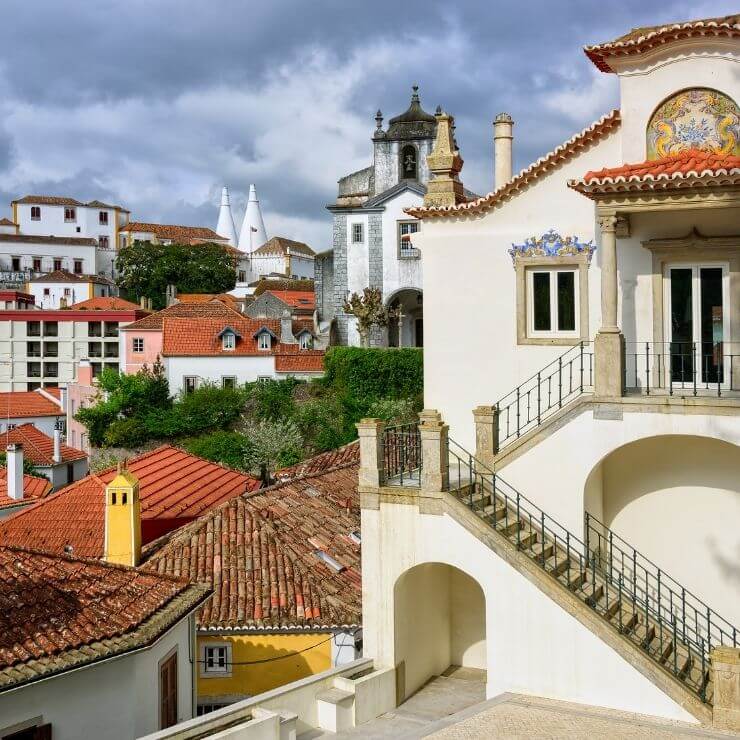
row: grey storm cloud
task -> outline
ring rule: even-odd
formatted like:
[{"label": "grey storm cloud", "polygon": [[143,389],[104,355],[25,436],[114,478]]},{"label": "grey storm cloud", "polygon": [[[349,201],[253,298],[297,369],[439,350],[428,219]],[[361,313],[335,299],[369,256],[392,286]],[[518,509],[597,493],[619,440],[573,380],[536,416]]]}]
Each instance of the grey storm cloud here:
[{"label": "grey storm cloud", "polygon": [[411,83],[419,83],[425,108],[433,111],[438,103],[456,116],[458,138],[465,161],[463,178],[469,189],[485,193],[491,186],[491,120],[498,111],[509,111],[516,121],[515,166],[523,167],[617,105],[617,80],[597,72],[583,55],[581,46],[617,37],[632,27],[733,12],[732,2],[682,0],[657,6],[638,0],[532,0],[528,2],[415,0],[363,2],[320,0],[255,2],[251,0],[33,0],[3,0],[4,22],[0,31],[0,197],[6,202],[25,193],[47,193],[119,201],[130,208],[135,219],[214,225],[221,184],[229,183],[237,212],[244,206],[249,183],[256,182],[269,231],[304,240],[322,249],[328,247],[329,215],[324,209],[341,175],[370,163],[373,116],[379,106],[388,118],[407,107]]}]

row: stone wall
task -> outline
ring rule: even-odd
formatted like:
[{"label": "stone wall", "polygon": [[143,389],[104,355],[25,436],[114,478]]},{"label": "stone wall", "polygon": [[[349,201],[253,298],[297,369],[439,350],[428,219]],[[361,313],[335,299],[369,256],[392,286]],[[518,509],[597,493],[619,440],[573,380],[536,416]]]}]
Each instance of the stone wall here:
[{"label": "stone wall", "polygon": [[337,337],[340,344],[346,345],[348,340],[348,318],[343,309],[344,302],[346,298],[347,286],[347,215],[339,213],[334,215],[333,232],[333,304],[334,308],[333,312],[336,319],[336,325]]}]

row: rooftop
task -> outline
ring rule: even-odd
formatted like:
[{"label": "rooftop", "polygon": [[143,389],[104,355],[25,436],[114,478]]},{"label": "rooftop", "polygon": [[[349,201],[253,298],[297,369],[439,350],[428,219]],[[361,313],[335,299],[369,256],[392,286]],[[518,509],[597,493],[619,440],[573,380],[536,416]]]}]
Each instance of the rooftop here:
[{"label": "rooftop", "polygon": [[87,458],[86,453],[63,444],[61,446],[62,463],[55,463],[53,459],[54,439],[39,430],[32,424],[26,423],[17,426],[10,430],[0,433],[0,444],[3,450],[8,444],[23,444],[24,457],[36,466],[46,467],[75,461]]},{"label": "rooftop", "polygon": [[[146,543],[177,527],[189,522],[226,500],[259,487],[259,482],[246,474],[229,469],[171,446],[166,445],[128,460],[128,470],[139,480],[142,523],[142,541]],[[65,547],[72,546],[75,556],[101,558],[104,552],[104,488],[116,476],[116,467],[104,471],[86,476],[43,500],[0,522],[0,538],[7,543],[49,552],[64,553]]]},{"label": "rooftop", "polygon": [[103,310],[107,311],[126,310],[139,310],[140,306],[136,304],[119,297],[111,296],[104,297],[98,296],[74,304],[68,307],[71,310]]},{"label": "rooftop", "polygon": [[0,550],[0,692],[100,660],[148,646],[207,597],[208,589],[190,584],[183,580],[113,565],[85,561],[3,546]]},{"label": "rooftop", "polygon": [[214,588],[214,597],[198,612],[199,627],[206,629],[311,629],[361,624],[360,546],[349,536],[360,529],[360,513],[357,480],[358,463],[354,463],[276,485],[249,495],[236,497],[189,525],[152,544],[145,556],[144,569],[182,577],[204,579]]},{"label": "rooftop", "polygon": [[35,283],[65,283],[69,282],[80,283],[93,283],[109,285],[114,285],[113,281],[103,276],[93,275],[76,274],[65,270],[56,270],[48,273],[34,277],[28,282]]},{"label": "rooftop", "polygon": [[252,253],[256,255],[275,254],[279,253],[284,255],[289,252],[293,254],[301,254],[309,256],[314,256],[315,252],[305,243],[281,237],[277,236],[270,239]]},{"label": "rooftop", "polygon": [[80,201],[73,198],[57,196],[39,195],[27,195],[19,199],[12,201],[12,203],[38,205],[71,206],[111,209],[129,213],[127,209],[117,205],[106,204],[98,200],[93,200],[86,203]]},{"label": "rooftop", "polygon": [[29,500],[34,501],[45,497],[52,491],[52,484],[46,477],[26,474],[23,475],[23,499],[19,500],[11,499],[7,494],[7,467],[3,466],[0,469],[0,510],[6,510],[29,503]]},{"label": "rooftop", "polygon": [[36,417],[57,417],[65,414],[59,403],[55,403],[42,393],[37,391],[16,391],[0,393],[0,419],[12,419]]},{"label": "rooftop", "polygon": [[300,476],[322,473],[333,468],[350,464],[358,466],[360,461],[359,441],[354,441],[340,448],[322,453],[288,468],[277,471],[276,476],[282,483]]},{"label": "rooftop", "polygon": [[141,222],[130,222],[119,230],[123,232],[142,233],[151,233],[157,238],[188,242],[192,240],[199,240],[219,242],[224,242],[228,241],[208,227],[203,227],[161,224]]},{"label": "rooftop", "polygon": [[126,326],[120,328],[125,331],[136,330],[162,330],[164,319],[176,317],[185,318],[201,318],[234,317],[235,310],[221,301],[199,302],[189,302],[176,303]]},{"label": "rooftop", "polygon": [[97,239],[80,237],[62,237],[42,235],[16,234],[0,234],[0,242],[46,244],[52,246],[84,246],[97,247],[98,243]]},{"label": "rooftop", "polygon": [[295,309],[314,310],[316,305],[315,300],[315,295],[314,291],[269,290],[264,292],[271,294],[290,307]]}]

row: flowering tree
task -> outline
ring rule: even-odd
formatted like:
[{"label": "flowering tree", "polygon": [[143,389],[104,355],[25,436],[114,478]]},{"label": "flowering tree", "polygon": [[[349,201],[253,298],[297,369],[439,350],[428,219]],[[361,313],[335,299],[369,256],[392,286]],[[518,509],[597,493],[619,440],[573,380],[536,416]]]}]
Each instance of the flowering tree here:
[{"label": "flowering tree", "polygon": [[362,347],[367,347],[369,343],[369,337],[370,331],[373,326],[383,327],[387,325],[394,312],[387,310],[383,304],[381,289],[366,287],[361,296],[354,292],[344,304],[344,311],[357,319],[357,327]]}]

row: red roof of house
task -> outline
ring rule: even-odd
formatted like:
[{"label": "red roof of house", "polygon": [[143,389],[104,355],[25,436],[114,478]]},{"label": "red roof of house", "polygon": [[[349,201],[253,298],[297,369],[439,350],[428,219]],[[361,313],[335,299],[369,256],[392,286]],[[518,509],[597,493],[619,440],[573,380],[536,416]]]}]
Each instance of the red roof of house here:
[{"label": "red roof of house", "polygon": [[295,465],[277,471],[275,476],[281,483],[301,476],[322,473],[330,469],[348,464],[359,465],[360,457],[359,441],[355,441],[334,450],[330,450],[303,461]]},{"label": "red roof of house", "polygon": [[240,315],[233,308],[220,301],[212,301],[208,302],[179,302],[154,313],[126,326],[121,328],[122,331],[140,330],[144,331],[155,330],[162,330],[164,319],[176,317],[185,318],[196,318],[215,317]]},{"label": "red roof of house", "polygon": [[687,38],[704,36],[731,38],[740,36],[740,14],[696,20],[656,26],[635,28],[626,34],[613,41],[584,47],[585,53],[602,72],[615,72],[609,62],[610,58],[621,57],[637,54],[662,46],[673,41],[681,41]]},{"label": "red roof of house", "polygon": [[[236,497],[189,525],[152,544],[143,569],[205,581],[214,587],[214,595],[198,612],[199,626],[204,629],[319,629],[331,626],[352,626],[362,624],[360,544],[349,536],[360,531],[360,513],[356,463],[276,485],[249,495]],[[320,556],[320,551],[337,563],[336,569]]]},{"label": "red roof of house", "polygon": [[572,180],[567,183],[570,187],[587,195],[601,193],[608,193],[650,189],[671,189],[689,187],[735,185],[740,183],[740,156],[693,150],[687,150],[674,155],[634,164],[625,164],[615,167],[589,172],[580,180]]},{"label": "red roof of house", "polygon": [[219,242],[226,242],[227,240],[208,227],[201,227],[151,223],[141,222],[130,222],[125,226],[121,227],[120,231],[126,232],[147,233],[151,233],[160,238],[176,241],[205,240]]},{"label": "red roof of house", "polygon": [[[139,480],[142,523],[142,541],[147,542],[189,521],[232,497],[259,488],[259,481],[245,474],[203,459],[177,448],[166,445],[128,460],[128,470]],[[49,552],[63,553],[66,546],[71,545],[75,556],[101,558],[104,551],[104,487],[116,476],[116,468],[111,468],[79,480],[41,501],[0,522],[0,541]]]},{"label": "red roof of house", "polygon": [[319,351],[310,352],[305,350],[298,354],[278,354],[275,359],[275,371],[284,373],[295,372],[323,372],[324,353]]},{"label": "red roof of house", "polygon": [[0,509],[6,509],[28,503],[28,500],[35,500],[43,498],[51,492],[52,488],[52,484],[47,478],[26,474],[23,475],[23,497],[20,501],[10,498],[7,494],[7,467],[0,467]]},{"label": "red roof of house", "polygon": [[123,299],[119,297],[111,296],[105,297],[99,296],[93,298],[81,301],[70,306],[69,310],[103,310],[107,311],[126,310],[142,310],[138,304]]},{"label": "red roof of house", "polygon": [[[37,391],[14,391],[0,393],[0,419],[13,419],[35,417],[52,417],[63,416],[65,413],[61,406],[43,395]],[[52,389],[44,389],[47,394]],[[57,388],[57,394],[51,394],[59,397]]]},{"label": "red roof of house", "polygon": [[313,311],[316,305],[315,300],[315,293],[312,291],[269,290],[264,292],[271,294],[290,307],[296,309],[301,309]]},{"label": "red roof of house", "polygon": [[186,581],[131,568],[50,555],[3,545],[0,549],[0,691],[104,659],[149,646],[174,624],[200,604],[210,591],[203,586],[191,585]]},{"label": "red roof of house", "polygon": [[201,303],[220,302],[232,308],[236,309],[240,301],[237,297],[227,293],[213,294],[199,294],[177,294],[177,300],[184,303]]},{"label": "red roof of house", "polygon": [[86,453],[63,444],[61,446],[62,463],[55,463],[53,459],[54,439],[39,430],[32,424],[26,423],[4,432],[0,433],[0,443],[4,449],[9,444],[23,444],[24,458],[30,461],[37,466],[52,466],[56,464],[63,464],[87,458]]}]

